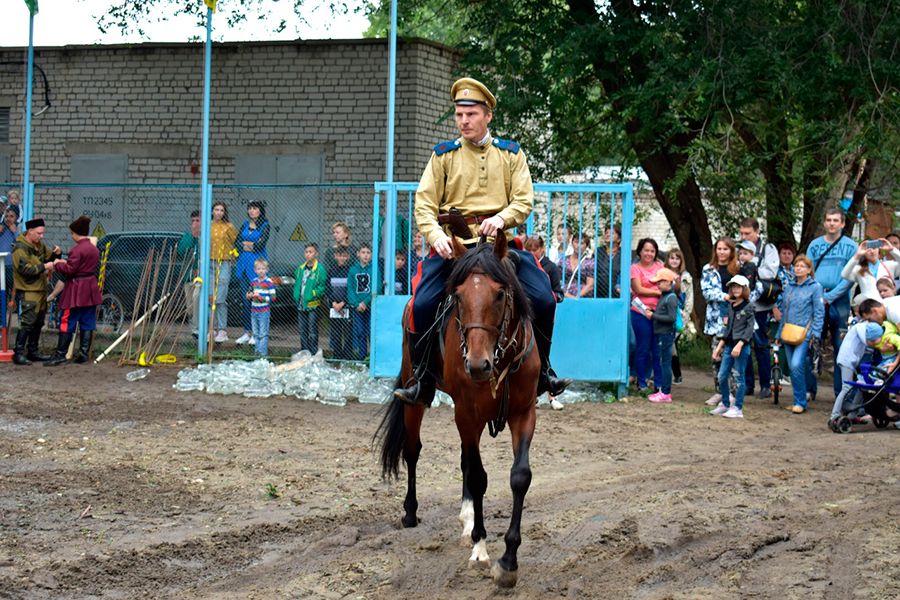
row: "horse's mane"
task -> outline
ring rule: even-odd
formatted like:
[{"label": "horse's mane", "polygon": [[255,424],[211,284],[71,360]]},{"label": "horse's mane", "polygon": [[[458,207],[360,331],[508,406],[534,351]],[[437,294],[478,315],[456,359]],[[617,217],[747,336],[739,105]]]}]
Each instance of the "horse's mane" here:
[{"label": "horse's mane", "polygon": [[481,244],[469,250],[454,260],[451,272],[447,282],[447,294],[453,294],[458,286],[460,286],[473,271],[479,271],[512,291],[514,307],[519,318],[531,320],[533,316],[532,308],[529,300],[515,274],[515,268],[509,256],[499,260],[494,252],[494,246],[490,244]]}]

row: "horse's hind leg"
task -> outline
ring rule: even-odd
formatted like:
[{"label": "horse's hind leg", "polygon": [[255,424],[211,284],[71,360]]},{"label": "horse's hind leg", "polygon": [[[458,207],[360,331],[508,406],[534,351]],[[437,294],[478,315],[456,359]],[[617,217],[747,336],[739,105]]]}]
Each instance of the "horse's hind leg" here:
[{"label": "horse's hind leg", "polygon": [[460,431],[462,439],[462,447],[461,466],[463,478],[463,502],[460,517],[464,524],[463,536],[468,530],[473,547],[469,562],[486,563],[490,561],[486,546],[486,531],[484,526],[483,509],[483,500],[487,487],[487,475],[482,463],[478,443],[479,439],[477,435],[472,436],[468,440]]},{"label": "horse's hind leg", "polygon": [[510,474],[510,482],[513,498],[513,505],[510,525],[504,537],[506,546],[505,553],[492,567],[491,573],[496,583],[502,587],[514,587],[517,582],[517,551],[521,543],[520,525],[525,496],[530,486],[532,475],[529,460],[529,449],[534,430],[535,418],[533,404],[530,413],[515,419],[509,419],[514,451],[514,460]]},{"label": "horse's hind leg", "polygon": [[416,467],[422,446],[420,439],[421,425],[425,409],[424,405],[418,404],[414,406],[404,405],[404,422],[406,434],[403,451],[403,458],[406,464],[408,477],[407,488],[407,493],[403,504],[405,513],[401,520],[403,527],[416,527],[418,523],[417,512],[418,505],[416,491]]}]

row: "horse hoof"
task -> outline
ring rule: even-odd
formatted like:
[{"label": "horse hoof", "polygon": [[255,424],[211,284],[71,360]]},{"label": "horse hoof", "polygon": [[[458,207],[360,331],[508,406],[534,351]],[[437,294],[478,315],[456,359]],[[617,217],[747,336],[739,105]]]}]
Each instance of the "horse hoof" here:
[{"label": "horse hoof", "polygon": [[486,547],[486,541],[483,539],[473,545],[472,552],[469,559],[470,565],[486,567],[490,564],[490,559]]},{"label": "horse hoof", "polygon": [[420,521],[416,516],[411,518],[403,516],[400,521],[401,527],[406,528],[412,528],[417,526]]},{"label": "horse hoof", "polygon": [[517,582],[517,571],[508,571],[500,566],[499,562],[495,562],[491,569],[491,575],[497,585],[502,588],[514,588]]}]

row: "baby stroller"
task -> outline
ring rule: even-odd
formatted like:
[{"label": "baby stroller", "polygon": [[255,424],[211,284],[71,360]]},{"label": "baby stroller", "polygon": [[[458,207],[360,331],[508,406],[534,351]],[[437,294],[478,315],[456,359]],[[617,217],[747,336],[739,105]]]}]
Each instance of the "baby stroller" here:
[{"label": "baby stroller", "polygon": [[[900,394],[900,367],[889,372],[872,364],[863,363],[860,367],[861,382],[859,379],[851,383],[863,397],[862,407],[868,415],[872,416],[873,424],[879,428],[884,428],[893,422],[900,420],[900,403],[890,399],[892,394]],[[829,421],[829,427],[836,433],[849,433],[852,429],[851,420],[846,415]],[[888,408],[896,413],[891,417],[887,413]]]}]

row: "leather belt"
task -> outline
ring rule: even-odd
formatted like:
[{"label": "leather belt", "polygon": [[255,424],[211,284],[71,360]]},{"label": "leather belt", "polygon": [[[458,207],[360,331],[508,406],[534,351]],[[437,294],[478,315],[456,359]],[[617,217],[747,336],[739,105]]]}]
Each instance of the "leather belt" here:
[{"label": "leather belt", "polygon": [[[462,219],[469,225],[479,225],[486,220],[497,215],[493,214],[487,214],[483,215],[463,216]],[[451,224],[453,217],[454,216],[446,213],[440,213],[438,216],[438,224],[445,225]]]}]

